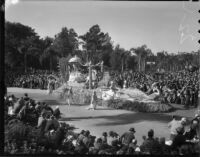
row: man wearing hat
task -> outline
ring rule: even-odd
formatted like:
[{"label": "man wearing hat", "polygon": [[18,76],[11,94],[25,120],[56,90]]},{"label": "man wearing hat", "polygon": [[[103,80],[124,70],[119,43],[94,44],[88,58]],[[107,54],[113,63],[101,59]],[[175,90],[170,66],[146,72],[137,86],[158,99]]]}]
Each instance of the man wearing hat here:
[{"label": "man wearing hat", "polygon": [[129,132],[125,132],[120,138],[121,141],[123,145],[127,146],[131,143],[134,138],[135,140],[135,135],[134,135],[136,131],[135,130],[134,128],[131,128],[130,127]]}]

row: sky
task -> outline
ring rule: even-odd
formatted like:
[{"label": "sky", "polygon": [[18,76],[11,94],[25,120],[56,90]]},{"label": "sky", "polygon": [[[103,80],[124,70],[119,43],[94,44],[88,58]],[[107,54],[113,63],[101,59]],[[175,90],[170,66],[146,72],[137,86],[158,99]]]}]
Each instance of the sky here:
[{"label": "sky", "polygon": [[73,28],[80,35],[85,34],[93,25],[98,24],[103,32],[107,33],[108,32],[114,45],[118,44],[127,50],[131,48],[135,48],[144,44],[153,51],[153,54],[164,50],[170,53],[185,52],[197,51],[199,48],[198,40],[200,39],[200,35],[198,34],[199,26],[198,20],[200,19],[200,15],[198,12],[200,6],[200,2],[158,2],[154,1],[150,2],[124,1],[69,1],[39,0],[35,1],[31,0],[6,0],[5,19],[11,22],[19,22],[22,24],[27,25],[35,29],[36,33],[43,38],[47,36],[53,37],[60,32],[62,27]]}]

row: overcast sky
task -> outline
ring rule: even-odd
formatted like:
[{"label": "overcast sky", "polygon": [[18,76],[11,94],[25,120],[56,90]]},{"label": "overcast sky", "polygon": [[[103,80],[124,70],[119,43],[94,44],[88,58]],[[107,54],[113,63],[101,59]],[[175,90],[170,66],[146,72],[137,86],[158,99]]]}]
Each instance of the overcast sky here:
[{"label": "overcast sky", "polygon": [[47,1],[49,2],[41,1],[20,1],[15,0],[16,3],[7,7],[5,15],[6,20],[13,22],[18,22],[31,27],[42,37],[48,36],[52,37],[56,34],[60,32],[62,27],[73,28],[80,35],[81,35],[87,32],[91,26],[98,24],[103,32],[108,32],[112,39],[114,45],[119,44],[123,48],[128,49],[146,44],[154,53],[164,50],[175,53],[185,51],[189,52],[198,50],[199,48],[198,40],[200,37],[198,33],[199,25],[198,21],[200,17],[198,13],[199,3],[195,2],[157,2],[115,1],[110,2],[108,1],[74,1],[76,2],[68,1]]}]

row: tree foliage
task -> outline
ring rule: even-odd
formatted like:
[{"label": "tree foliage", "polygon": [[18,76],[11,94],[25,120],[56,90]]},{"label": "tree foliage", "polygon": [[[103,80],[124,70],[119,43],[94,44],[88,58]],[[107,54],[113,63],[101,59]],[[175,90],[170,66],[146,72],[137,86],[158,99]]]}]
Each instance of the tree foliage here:
[{"label": "tree foliage", "polygon": [[78,49],[79,42],[78,41],[78,36],[76,32],[75,33],[74,29],[68,29],[67,27],[63,27],[60,33],[58,33],[55,37],[55,39],[53,43],[53,47],[54,51],[56,51],[60,57],[66,57],[70,54],[74,54],[76,52],[74,51]]},{"label": "tree foliage", "polygon": [[[68,29],[67,27],[63,27],[60,32],[56,34],[54,38],[49,37],[41,38],[38,36],[34,29],[28,26],[19,23],[15,23],[6,21],[5,26],[5,63],[6,67],[13,69],[16,67],[20,67],[26,71],[30,67],[37,69],[41,69],[56,70],[58,65],[59,59],[63,57],[68,58],[76,54],[80,57],[83,63],[85,63],[91,60],[95,64],[101,61],[104,61],[104,65],[114,70],[122,71],[126,69],[128,70],[133,69],[131,70],[145,71],[151,69],[164,69],[168,71],[181,70],[190,65],[200,67],[200,50],[191,52],[178,52],[174,54],[166,51],[156,52],[158,53],[153,54],[151,50],[145,45],[134,48],[127,50],[117,45],[114,47],[110,37],[108,33],[104,33],[101,29],[99,25],[93,25],[86,33],[82,35],[78,35],[73,28]],[[153,62],[156,63],[152,65],[146,64],[148,62]],[[79,48],[81,44],[83,46],[83,50]]]},{"label": "tree foliage", "polygon": [[135,52],[136,55],[137,53],[138,66],[138,70],[141,71],[145,71],[146,61],[147,57],[153,55],[152,51],[148,48],[147,47],[146,45],[142,45],[142,46],[135,48],[130,49]]},{"label": "tree foliage", "polygon": [[99,26],[100,25],[95,25],[91,27],[88,32],[83,35],[79,36],[79,37],[83,42],[83,47],[86,51],[86,55],[87,61],[89,61],[91,60],[94,64],[102,60],[108,65],[109,65],[109,63],[106,57],[110,58],[109,57],[108,53],[113,50],[112,49],[111,38],[110,38],[108,33],[106,33],[102,32]]},{"label": "tree foliage", "polygon": [[5,24],[5,64],[9,67],[21,66],[24,65],[26,69],[27,59],[27,52],[28,52],[33,55],[33,51],[36,49],[35,44],[36,44],[36,40],[39,38],[35,32],[31,27],[23,25],[19,23],[15,23],[7,22]]}]

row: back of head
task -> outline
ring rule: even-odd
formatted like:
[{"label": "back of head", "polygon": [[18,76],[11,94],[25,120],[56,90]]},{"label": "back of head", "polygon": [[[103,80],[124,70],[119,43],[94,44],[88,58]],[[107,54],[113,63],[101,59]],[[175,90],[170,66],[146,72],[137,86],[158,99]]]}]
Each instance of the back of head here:
[{"label": "back of head", "polygon": [[100,138],[98,138],[97,141],[97,143],[102,143],[102,139]]},{"label": "back of head", "polygon": [[109,131],[109,136],[113,137],[114,136],[114,132],[113,131]]},{"label": "back of head", "polygon": [[85,132],[85,130],[81,130],[80,134],[84,134]]},{"label": "back of head", "polygon": [[85,131],[84,135],[87,136],[91,135],[90,134],[90,131],[88,130],[86,131]]},{"label": "back of head", "polygon": [[148,132],[148,137],[152,138],[154,136],[154,132],[153,129],[150,129]]},{"label": "back of head", "polygon": [[181,120],[181,124],[185,125],[187,121],[187,120],[184,116]]},{"label": "back of head", "polygon": [[184,132],[184,128],[182,127],[178,127],[176,130],[179,135],[182,135]]},{"label": "back of head", "polygon": [[118,134],[118,133],[114,132],[114,134],[113,134],[116,139],[119,135]]},{"label": "back of head", "polygon": [[102,135],[105,137],[107,137],[107,132],[103,132]]}]

